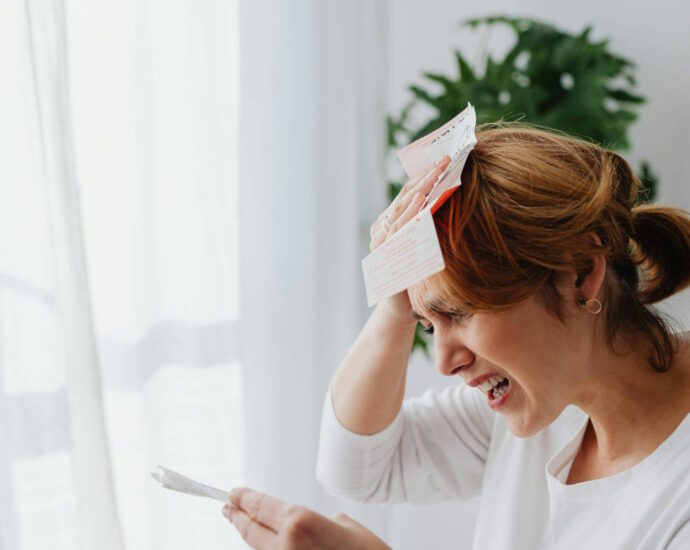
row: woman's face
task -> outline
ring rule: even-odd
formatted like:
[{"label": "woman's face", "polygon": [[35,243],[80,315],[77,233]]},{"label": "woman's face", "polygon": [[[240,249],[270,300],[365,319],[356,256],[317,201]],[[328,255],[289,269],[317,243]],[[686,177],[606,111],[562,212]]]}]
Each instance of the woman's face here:
[{"label": "woman's face", "polygon": [[[444,375],[459,375],[470,385],[477,386],[472,390],[484,392],[490,406],[505,417],[508,427],[515,436],[524,437],[534,434],[554,421],[571,401],[572,391],[576,386],[577,364],[586,354],[587,338],[580,338],[575,335],[577,331],[548,312],[537,297],[533,296],[508,310],[499,312],[479,312],[466,317],[449,318],[429,310],[429,297],[414,287],[408,291],[415,315],[426,328],[433,327],[437,369]],[[488,385],[502,377],[507,379],[493,389]],[[484,380],[484,388],[477,384]]]}]

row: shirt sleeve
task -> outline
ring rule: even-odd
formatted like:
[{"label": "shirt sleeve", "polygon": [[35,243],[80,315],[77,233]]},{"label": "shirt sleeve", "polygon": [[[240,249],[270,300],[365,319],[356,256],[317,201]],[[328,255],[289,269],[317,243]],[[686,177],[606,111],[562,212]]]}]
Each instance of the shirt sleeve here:
[{"label": "shirt sleeve", "polygon": [[427,503],[465,499],[480,493],[495,414],[488,406],[485,396],[479,391],[463,384],[442,390],[429,390],[423,396],[405,401],[398,415],[388,427],[375,435],[362,435],[351,432],[342,426],[336,417],[332,404],[330,388],[324,406],[317,464],[317,478],[324,489],[333,495],[368,502],[400,502]]},{"label": "shirt sleeve", "polygon": [[665,550],[686,550],[690,548],[690,521],[688,521],[675,533],[669,543],[665,546]]}]

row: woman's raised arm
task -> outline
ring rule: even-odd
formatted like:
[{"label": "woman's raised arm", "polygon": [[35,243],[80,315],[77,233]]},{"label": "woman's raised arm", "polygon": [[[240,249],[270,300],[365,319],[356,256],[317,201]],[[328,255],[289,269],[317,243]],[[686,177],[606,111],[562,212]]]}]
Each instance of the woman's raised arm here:
[{"label": "woman's raised arm", "polygon": [[[393,421],[401,407],[404,394],[407,365],[413,341],[417,321],[413,319],[410,312],[407,316],[396,315],[387,302],[381,302],[375,309],[335,374],[331,386],[331,398],[337,419],[347,430],[360,434],[372,434],[380,432]],[[403,297],[394,297],[401,301]]]},{"label": "woman's raised arm", "polygon": [[[412,346],[417,321],[413,319],[407,290],[380,302],[375,309],[335,374],[331,386],[331,396],[336,417],[346,429],[359,434],[373,434],[381,431],[393,421],[400,409],[404,394],[407,365]],[[416,214],[436,181],[451,160],[445,156],[425,174],[407,182],[391,205],[381,214],[371,228],[371,249],[378,247]]]}]

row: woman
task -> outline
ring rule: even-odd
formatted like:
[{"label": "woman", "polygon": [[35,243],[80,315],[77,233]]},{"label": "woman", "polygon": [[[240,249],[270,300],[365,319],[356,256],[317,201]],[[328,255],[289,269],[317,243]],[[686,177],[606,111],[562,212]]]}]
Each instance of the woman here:
[{"label": "woman", "polygon": [[[481,496],[474,548],[593,548],[690,549],[690,343],[684,334],[674,334],[650,306],[684,288],[690,280],[690,221],[686,213],[672,208],[635,206],[639,183],[623,159],[590,143],[526,127],[511,126],[477,131],[478,141],[463,170],[461,187],[433,217],[447,268],[377,306],[334,377],[324,411],[317,477],[332,494],[369,502],[432,502]],[[444,375],[461,377],[465,383],[403,403],[406,368],[417,322],[434,335],[437,369]],[[420,181],[411,181],[372,228],[372,249],[381,244],[415,214],[447,159]],[[325,525],[345,529],[352,538],[369,536],[359,524],[314,520],[302,509],[298,526]],[[368,539],[358,547],[386,547],[380,540]]]}]

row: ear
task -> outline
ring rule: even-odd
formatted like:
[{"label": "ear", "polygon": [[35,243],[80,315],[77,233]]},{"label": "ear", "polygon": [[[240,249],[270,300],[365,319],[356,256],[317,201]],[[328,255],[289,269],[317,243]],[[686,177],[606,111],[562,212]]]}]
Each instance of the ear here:
[{"label": "ear", "polygon": [[[607,260],[603,254],[599,254],[591,257],[589,265],[577,272],[574,270],[562,278],[559,285],[559,292],[563,298],[572,304],[575,304],[579,297],[583,297],[587,300],[595,298],[599,295],[602,286],[606,275],[607,265]],[[590,232],[590,237],[596,244],[601,245],[601,241],[599,237],[595,232]]]}]

